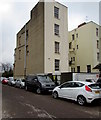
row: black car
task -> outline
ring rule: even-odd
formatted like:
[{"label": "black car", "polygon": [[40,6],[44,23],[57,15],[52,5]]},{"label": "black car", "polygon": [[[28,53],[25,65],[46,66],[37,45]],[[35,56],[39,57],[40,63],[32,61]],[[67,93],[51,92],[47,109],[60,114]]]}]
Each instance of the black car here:
[{"label": "black car", "polygon": [[39,94],[44,91],[52,92],[52,91],[55,87],[55,83],[50,79],[51,78],[46,75],[29,75],[26,77],[25,84],[25,89],[28,90],[32,90],[36,91],[37,94]]},{"label": "black car", "polygon": [[100,88],[101,86],[101,78],[99,78],[96,83],[99,84]]}]

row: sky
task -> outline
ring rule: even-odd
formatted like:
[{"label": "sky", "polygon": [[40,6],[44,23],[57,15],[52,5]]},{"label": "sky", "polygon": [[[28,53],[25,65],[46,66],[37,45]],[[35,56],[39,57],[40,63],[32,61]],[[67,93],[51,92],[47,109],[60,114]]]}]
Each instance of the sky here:
[{"label": "sky", "polygon": [[[13,64],[14,62],[14,50],[16,46],[16,36],[17,32],[21,29],[30,18],[30,12],[31,10],[39,0],[0,0],[0,63],[9,63]],[[81,1],[75,0],[55,0],[63,4],[68,7],[68,29],[69,31],[75,29],[73,28],[77,28],[78,25],[84,22],[94,21],[95,23],[99,24],[99,1],[101,0],[79,0]]]}]

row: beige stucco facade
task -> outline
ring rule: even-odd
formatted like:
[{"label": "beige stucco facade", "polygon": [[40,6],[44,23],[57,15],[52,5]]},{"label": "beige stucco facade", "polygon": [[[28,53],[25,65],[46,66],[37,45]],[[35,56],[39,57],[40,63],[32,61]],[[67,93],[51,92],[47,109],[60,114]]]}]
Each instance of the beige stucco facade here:
[{"label": "beige stucco facade", "polygon": [[[31,11],[31,17],[29,21],[25,25],[17,34],[17,42],[15,50],[14,72],[14,77],[17,78],[22,78],[25,76],[23,75],[42,73],[48,73],[57,74],[63,72],[67,72],[69,68],[68,61],[68,52],[69,54],[68,47],[68,19],[67,14],[68,10],[67,7],[64,6],[57,2],[53,1],[54,2],[39,2]],[[59,34],[58,36],[54,34],[54,24],[58,24],[59,26]],[[57,7],[59,10],[59,17],[58,19],[54,17],[54,7]],[[57,71],[55,71],[55,59],[57,59],[60,61],[59,66],[59,70]],[[58,42],[59,44],[59,53],[55,53],[55,42]]]},{"label": "beige stucco facade", "polygon": [[[99,39],[100,41],[99,37],[100,33],[99,35],[99,30],[100,26],[95,23],[91,21],[92,22],[85,23],[81,25],[77,28],[69,32],[69,43],[70,47],[69,52],[70,70],[71,71],[73,71],[78,72],[77,67],[78,65],[79,72],[98,72],[98,70],[93,69],[99,62],[99,45],[100,47]],[[74,41],[73,38],[73,34],[74,36]],[[98,31],[98,36],[97,34]],[[72,63],[71,61],[72,58]],[[87,67],[88,65],[88,69]]]}]

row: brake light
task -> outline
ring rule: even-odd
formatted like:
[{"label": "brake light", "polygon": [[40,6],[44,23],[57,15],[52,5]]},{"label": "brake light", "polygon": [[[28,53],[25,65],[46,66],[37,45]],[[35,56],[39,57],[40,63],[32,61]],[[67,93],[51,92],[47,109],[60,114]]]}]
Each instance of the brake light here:
[{"label": "brake light", "polygon": [[87,86],[85,86],[85,90],[89,92],[92,92],[91,88]]}]

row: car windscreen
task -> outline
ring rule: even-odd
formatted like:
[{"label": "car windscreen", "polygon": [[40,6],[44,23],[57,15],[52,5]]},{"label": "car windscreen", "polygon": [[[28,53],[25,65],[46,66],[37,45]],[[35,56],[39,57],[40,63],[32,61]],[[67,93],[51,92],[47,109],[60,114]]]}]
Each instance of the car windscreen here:
[{"label": "car windscreen", "polygon": [[91,87],[93,89],[101,89],[100,85],[98,84],[91,84],[87,86]]},{"label": "car windscreen", "polygon": [[38,80],[41,82],[45,82],[48,83],[53,81],[47,76],[38,76]]}]

